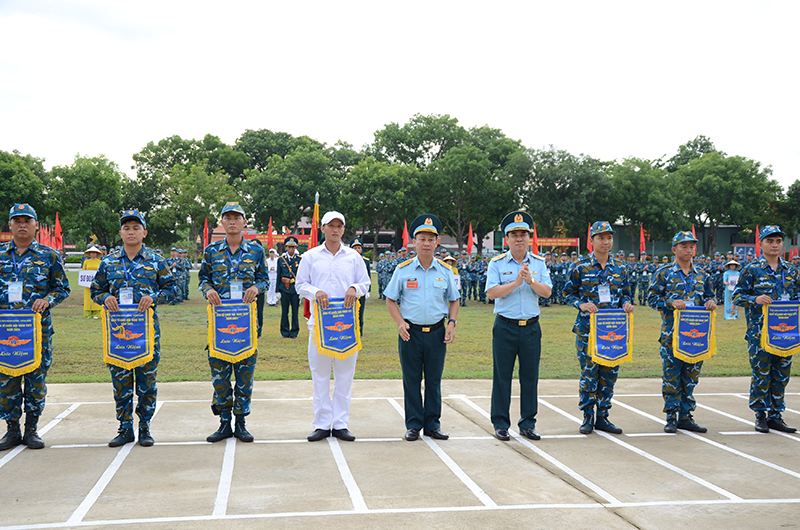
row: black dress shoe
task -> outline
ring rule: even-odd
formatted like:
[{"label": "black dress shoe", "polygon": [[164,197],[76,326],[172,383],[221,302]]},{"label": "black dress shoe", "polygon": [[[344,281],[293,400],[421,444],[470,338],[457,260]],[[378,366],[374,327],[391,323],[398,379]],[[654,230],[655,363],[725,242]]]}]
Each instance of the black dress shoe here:
[{"label": "black dress shoe", "polygon": [[533,428],[528,428],[530,429],[522,429],[520,430],[520,434],[521,434],[527,438],[537,441],[541,439],[541,437],[537,431]]},{"label": "black dress shoe", "polygon": [[334,437],[339,439],[343,441],[351,442],[356,440],[355,436],[346,428],[342,429],[332,429],[331,433]]},{"label": "black dress shoe", "polygon": [[449,435],[443,432],[439,428],[430,430],[427,429],[423,430],[423,434],[437,440],[445,440],[449,439]]},{"label": "black dress shoe", "polygon": [[330,436],[331,432],[330,430],[322,429],[317,429],[307,437],[307,441],[312,442],[319,441]]},{"label": "black dress shoe", "polygon": [[419,439],[419,430],[417,429],[408,429],[403,438],[407,441],[415,441]]},{"label": "black dress shoe", "polygon": [[781,416],[773,416],[768,418],[767,424],[770,429],[774,429],[781,432],[790,433],[794,433],[798,430],[796,428],[788,426],[784,421]]},{"label": "black dress shoe", "polygon": [[505,441],[509,441],[510,439],[508,429],[496,429],[495,432],[495,436],[498,440]]}]

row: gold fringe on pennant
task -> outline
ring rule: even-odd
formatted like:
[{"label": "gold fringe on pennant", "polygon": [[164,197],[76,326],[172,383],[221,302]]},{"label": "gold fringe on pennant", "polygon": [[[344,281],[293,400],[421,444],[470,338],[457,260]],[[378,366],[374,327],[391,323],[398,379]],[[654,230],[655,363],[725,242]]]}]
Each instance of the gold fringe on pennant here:
[{"label": "gold fringe on pennant", "polygon": [[[685,314],[685,310],[676,310],[674,314],[674,321],[672,345],[673,356],[685,362],[693,364],[708,359],[717,353],[716,346],[715,323],[716,311],[710,311],[710,335],[707,352],[697,355],[692,355],[680,349],[679,342],[674,336],[678,331],[679,327],[678,323],[681,316]],[[687,310],[691,312],[696,312],[699,310]]]},{"label": "gold fringe on pennant", "polygon": [[[0,373],[8,376],[17,377],[34,371],[40,367],[42,358],[42,342],[41,317],[41,313],[33,313],[34,339],[34,362],[21,367],[15,368],[11,366],[0,364]],[[12,316],[17,317],[21,315],[14,313],[6,313],[2,315],[8,317]]]},{"label": "gold fringe on pennant", "polygon": [[[154,340],[155,334],[153,317],[154,311],[152,307],[148,308],[145,314],[145,323],[147,350],[147,354],[144,356],[132,361],[125,361],[111,355],[110,350],[110,340],[111,332],[108,314],[112,312],[103,307],[101,312],[104,352],[104,362],[121,368],[131,370],[153,360],[154,354]],[[137,308],[120,310],[119,312],[138,312]]]},{"label": "gold fringe on pennant", "polygon": [[[249,304],[231,304],[216,306],[209,303],[207,307],[208,323],[208,338],[209,356],[226,361],[234,364],[248,358],[257,352],[257,333],[256,310],[256,302],[254,301]],[[249,327],[248,332],[250,336],[250,341],[251,347],[243,350],[234,355],[216,349],[217,330],[215,324],[216,309],[224,307],[228,308],[239,305],[249,307]]]},{"label": "gold fringe on pennant", "polygon": [[[779,306],[767,305],[762,306],[763,321],[761,333],[761,348],[771,354],[783,357],[789,357],[800,352],[800,343],[790,347],[782,347],[773,343],[770,339],[770,329],[768,325],[768,313],[771,308],[789,308],[794,307],[796,311],[800,314],[800,302],[796,302],[792,304],[780,304]],[[796,326],[800,326],[800,319],[794,322]]]},{"label": "gold fringe on pennant", "polygon": [[358,298],[353,306],[355,335],[356,343],[351,347],[344,351],[340,351],[323,346],[323,341],[320,324],[321,320],[321,307],[320,309],[314,300],[315,323],[312,332],[317,349],[319,354],[331,357],[337,359],[345,359],[353,355],[362,349],[360,327],[360,323],[358,318],[358,314],[361,302]]},{"label": "gold fringe on pennant", "polygon": [[610,360],[598,355],[597,341],[596,337],[597,333],[596,326],[596,316],[600,313],[591,313],[590,318],[590,327],[588,347],[591,358],[594,363],[609,367],[618,366],[632,360],[632,345],[633,317],[633,313],[625,313],[627,321],[627,328],[628,332],[625,341],[627,350],[627,354],[615,360]]}]

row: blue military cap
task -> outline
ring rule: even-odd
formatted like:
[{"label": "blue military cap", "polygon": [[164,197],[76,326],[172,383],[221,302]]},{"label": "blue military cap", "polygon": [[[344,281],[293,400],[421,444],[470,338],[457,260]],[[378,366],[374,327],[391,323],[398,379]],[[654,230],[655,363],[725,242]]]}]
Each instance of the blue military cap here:
[{"label": "blue military cap", "polygon": [[163,253],[161,249],[156,249],[156,253],[160,255],[164,254]]},{"label": "blue military cap", "polygon": [[547,256],[552,254],[548,251],[547,251],[543,254],[546,256]]},{"label": "blue military cap", "polygon": [[220,215],[223,216],[225,213],[232,212],[238,213],[245,217],[245,213],[241,205],[237,202],[227,202],[223,207]]},{"label": "blue military cap", "polygon": [[691,231],[680,231],[673,236],[672,243],[673,247],[683,242],[697,242],[696,238]]},{"label": "blue military cap", "polygon": [[356,246],[357,245],[362,247],[363,249],[363,244],[360,238],[359,237],[355,237],[350,244],[350,247]]},{"label": "blue military cap", "polygon": [[747,254],[750,255],[754,255],[754,251],[751,247],[751,250],[750,248]]},{"label": "blue military cap", "polygon": [[657,260],[659,259],[658,255],[654,255],[653,258],[653,260]]},{"label": "blue military cap", "polygon": [[23,216],[32,217],[33,219],[38,221],[38,217],[33,207],[26,203],[16,203],[11,209],[9,213],[9,219],[19,216]]},{"label": "blue military cap", "polygon": [[767,237],[772,235],[779,234],[782,238],[785,237],[785,233],[776,225],[769,225],[760,229],[759,236],[759,240],[762,240]]},{"label": "blue military cap", "polygon": [[596,235],[603,233],[614,233],[612,226],[606,221],[598,221],[593,223],[590,230],[590,237],[594,237]]},{"label": "blue military cap", "polygon": [[616,253],[619,255],[625,256],[623,255],[625,254],[624,250],[621,250],[621,249]]},{"label": "blue military cap", "polygon": [[298,241],[296,237],[294,236],[290,236],[285,239],[284,245],[287,246],[298,246]]},{"label": "blue military cap", "polygon": [[410,229],[414,237],[419,232],[428,232],[439,235],[442,230],[442,222],[438,217],[432,214],[422,214],[413,220],[410,227]]},{"label": "blue military cap", "polygon": [[636,256],[632,253],[631,253],[627,256],[630,257],[634,257]]},{"label": "blue military cap", "polygon": [[717,256],[721,256],[721,253],[719,252],[715,252],[714,256],[717,257]]},{"label": "blue military cap", "polygon": [[645,251],[641,251],[640,253],[640,257],[642,255],[647,255],[647,252]]},{"label": "blue military cap", "polygon": [[178,250],[178,248],[177,247],[173,247],[169,250],[172,252],[173,251],[177,252]]},{"label": "blue military cap", "polygon": [[138,210],[134,209],[130,209],[128,210],[124,210],[120,219],[120,228],[126,222],[133,219],[139,221],[142,226],[146,229],[146,223],[142,214]]},{"label": "blue military cap", "polygon": [[409,255],[416,255],[416,252],[413,250],[412,249],[409,253]]},{"label": "blue military cap", "polygon": [[571,254],[572,255],[576,255],[579,254],[575,251],[572,251]]},{"label": "blue military cap", "polygon": [[401,247],[403,248],[399,249],[399,252],[406,251],[407,251],[407,248],[405,247]]},{"label": "blue military cap", "polygon": [[383,255],[385,254],[381,252],[380,254],[379,252],[379,257],[385,256]]},{"label": "blue military cap", "polygon": [[531,232],[533,228],[533,219],[528,213],[521,211],[515,211],[506,215],[501,222],[501,228],[505,234],[507,234],[512,231],[519,230],[523,230]]}]

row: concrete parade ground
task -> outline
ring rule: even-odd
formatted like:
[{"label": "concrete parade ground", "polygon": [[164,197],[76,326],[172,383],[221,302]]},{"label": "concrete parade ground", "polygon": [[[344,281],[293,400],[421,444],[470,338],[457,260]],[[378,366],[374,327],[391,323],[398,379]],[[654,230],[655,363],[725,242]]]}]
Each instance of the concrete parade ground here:
[{"label": "concrete parade ground", "polygon": [[[110,384],[51,384],[39,427],[47,448],[34,451],[21,446],[0,454],[0,530],[60,528],[118,529],[123,528],[162,529],[305,528],[309,527],[384,528],[432,526],[438,528],[579,528],[612,529],[687,528],[763,529],[800,526],[800,436],[773,432],[756,434],[748,404],[749,378],[706,378],[699,380],[695,418],[709,433],[663,433],[664,416],[659,379],[619,379],[610,419],[625,430],[623,435],[578,434],[577,380],[541,380],[537,428],[543,437],[537,443],[513,434],[510,442],[495,440],[489,417],[491,380],[443,380],[442,429],[451,435],[450,440],[405,442],[401,380],[355,380],[350,428],[358,440],[350,443],[330,438],[313,444],[306,441],[312,421],[311,381],[256,381],[248,427],[257,442],[248,444],[232,439],[211,445],[204,439],[219,426],[210,409],[211,382],[159,383],[158,407],[150,429],[157,443],[150,449],[131,444],[115,449],[106,446],[117,430]],[[800,425],[800,393],[794,379],[787,389],[787,424]],[[517,419],[519,401],[512,399],[512,424]]]}]

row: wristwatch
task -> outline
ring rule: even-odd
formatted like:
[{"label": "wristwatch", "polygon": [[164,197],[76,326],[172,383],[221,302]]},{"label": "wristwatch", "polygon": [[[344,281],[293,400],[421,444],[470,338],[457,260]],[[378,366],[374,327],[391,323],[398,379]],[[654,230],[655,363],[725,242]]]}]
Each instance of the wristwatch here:
[{"label": "wristwatch", "polygon": [[454,328],[457,324],[457,320],[455,319],[449,319],[448,321],[448,325],[449,323],[453,323],[454,324]]}]

